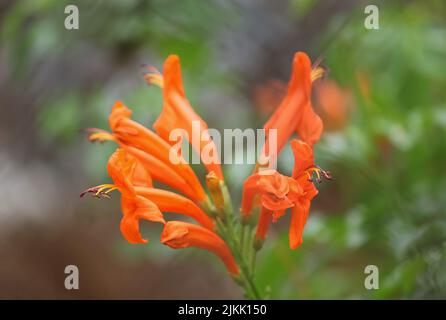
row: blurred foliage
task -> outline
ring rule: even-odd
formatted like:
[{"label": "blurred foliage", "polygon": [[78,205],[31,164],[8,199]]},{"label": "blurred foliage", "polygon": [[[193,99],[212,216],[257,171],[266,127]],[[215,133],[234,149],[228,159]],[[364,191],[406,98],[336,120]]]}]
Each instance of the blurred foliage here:
[{"label": "blurred foliage", "polygon": [[[259,254],[257,277],[261,288],[269,293],[271,298],[446,298],[446,229],[445,208],[446,172],[444,164],[446,157],[446,40],[446,2],[433,1],[409,1],[379,2],[380,29],[368,31],[363,26],[364,6],[359,5],[330,18],[327,29],[316,37],[312,53],[323,58],[323,64],[329,68],[328,77],[354,93],[354,103],[347,126],[342,131],[326,133],[316,151],[317,162],[334,173],[335,181],[322,185],[306,227],[303,246],[294,252],[288,249],[287,221],[275,227],[265,247]],[[156,88],[147,89],[138,73],[140,63],[149,63],[159,67],[167,54],[176,53],[181,56],[188,96],[195,103],[210,91],[241,96],[246,84],[229,70],[224,70],[217,59],[220,43],[217,39],[228,26],[239,23],[238,6],[231,2],[182,1],[75,1],[81,12],[81,29],[75,32],[68,32],[62,28],[64,16],[59,14],[70,1],[33,0],[14,2],[1,25],[1,44],[11,57],[11,74],[18,83],[26,82],[35,65],[47,60],[65,58],[78,65],[84,63],[83,58],[102,60],[113,66],[111,72],[85,85],[85,77],[71,78],[66,74],[76,69],[58,71],[62,84],[56,85],[39,102],[39,135],[57,150],[69,148],[79,140],[79,130],[88,126],[107,128],[107,115],[114,99],[121,99],[135,110],[135,119],[149,125],[159,112],[162,98]],[[100,149],[89,148],[82,153],[88,173],[98,179],[105,178],[105,162],[114,146],[107,146]],[[289,18],[300,22],[317,7],[318,1],[294,0],[288,3]],[[364,267],[371,264],[378,265],[380,273],[380,289],[368,291],[364,287]],[[250,169],[234,166],[225,169],[233,188],[240,191],[240,176],[246,176]],[[201,106],[198,111],[215,126],[225,126],[217,116],[212,120],[215,107]],[[282,163],[285,170],[290,170],[290,150],[284,152]],[[260,120],[242,116],[245,127],[255,126]],[[229,121],[237,121],[237,114],[232,114]],[[290,44],[292,51],[301,49]]]}]

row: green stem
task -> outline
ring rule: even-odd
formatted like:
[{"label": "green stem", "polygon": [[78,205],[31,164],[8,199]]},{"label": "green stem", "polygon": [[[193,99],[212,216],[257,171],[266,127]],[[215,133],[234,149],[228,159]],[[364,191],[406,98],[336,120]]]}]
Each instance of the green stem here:
[{"label": "green stem", "polygon": [[240,227],[240,245],[243,251],[245,239],[245,231],[246,225],[244,224],[243,223]]},{"label": "green stem", "polygon": [[253,247],[252,251],[250,264],[251,272],[252,276],[254,276],[255,271],[256,259],[257,253],[257,249],[256,251]]},{"label": "green stem", "polygon": [[260,294],[253,280],[241,249],[234,237],[230,233],[227,227],[227,221],[223,221],[217,217],[217,226],[221,236],[225,239],[239,265],[241,276],[243,280],[242,284],[248,297],[254,299],[261,299]]},{"label": "green stem", "polygon": [[252,247],[252,237],[251,228],[248,229],[248,238],[245,234],[247,225],[241,223],[240,218],[236,220],[240,224],[241,230],[239,235],[238,230],[234,226],[234,215],[231,198],[227,187],[223,181],[219,181],[219,189],[213,189],[216,194],[220,191],[220,195],[223,199],[223,206],[220,206],[219,212],[214,216],[217,224],[217,229],[220,235],[229,247],[240,269],[241,284],[245,291],[247,297],[253,299],[261,299],[261,296],[253,278],[252,269],[252,261],[250,260]]},{"label": "green stem", "polygon": [[248,256],[250,252],[252,244],[252,228],[248,226],[248,229],[246,239],[243,245],[242,249],[245,255]]}]

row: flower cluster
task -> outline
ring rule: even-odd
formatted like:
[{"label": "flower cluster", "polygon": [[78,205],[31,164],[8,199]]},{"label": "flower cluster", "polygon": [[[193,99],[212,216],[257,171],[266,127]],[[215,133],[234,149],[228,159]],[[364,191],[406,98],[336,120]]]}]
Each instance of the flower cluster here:
[{"label": "flower cluster", "polygon": [[[255,252],[261,248],[271,221],[275,221],[284,215],[287,209],[291,207],[291,220],[289,234],[291,248],[295,250],[302,242],[302,232],[308,216],[311,202],[318,192],[314,184],[324,178],[331,179],[330,174],[314,164],[313,146],[320,138],[323,128],[322,121],[312,108],[311,99],[312,82],[323,74],[323,69],[317,66],[312,68],[310,59],[305,53],[297,52],[294,57],[292,74],[285,97],[264,126],[267,134],[262,155],[269,161],[274,161],[295,132],[300,138],[290,141],[295,159],[294,169],[290,177],[275,170],[267,169],[258,164],[252,175],[245,179],[242,198],[241,215],[235,215],[220,163],[203,161],[208,173],[206,177],[206,189],[187,162],[178,153],[176,161],[172,161],[170,134],[172,130],[179,128],[188,133],[185,137],[191,137],[196,129],[191,123],[198,121],[201,139],[188,141],[194,150],[201,155],[204,148],[216,154],[217,149],[207,131],[208,125],[195,111],[186,97],[182,81],[180,62],[178,56],[172,55],[165,60],[162,74],[150,67],[144,77],[147,83],[159,86],[163,93],[163,109],[152,130],[131,119],[132,111],[118,100],[114,105],[109,118],[110,132],[100,129],[89,129],[89,141],[114,141],[119,148],[109,157],[107,169],[113,183],[88,188],[80,196],[88,193],[98,197],[109,197],[110,191],[117,190],[121,193],[121,210],[123,216],[119,227],[126,241],[133,244],[149,242],[140,235],[139,224],[141,219],[164,224],[160,242],[174,249],[192,247],[203,248],[217,255],[225,265],[229,273],[246,291],[247,297],[256,298],[262,297],[253,280]],[[179,221],[166,221],[163,212],[172,212],[188,217],[191,222]],[[268,150],[269,132],[274,129],[277,134],[277,149]],[[168,187],[171,191],[153,186],[154,181]]]}]

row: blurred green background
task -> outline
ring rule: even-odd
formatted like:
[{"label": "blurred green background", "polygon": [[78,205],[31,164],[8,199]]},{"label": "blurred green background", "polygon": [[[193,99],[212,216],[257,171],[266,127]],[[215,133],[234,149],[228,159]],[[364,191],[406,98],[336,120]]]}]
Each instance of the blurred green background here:
[{"label": "blurred green background", "polygon": [[[106,172],[106,162],[115,145],[90,145],[81,130],[90,127],[108,128],[107,118],[114,100],[119,99],[134,109],[134,119],[150,126],[161,109],[161,94],[159,88],[147,87],[141,75],[141,64],[149,64],[161,69],[164,58],[172,52],[181,56],[187,96],[211,128],[261,128],[289,76],[294,51],[304,51],[328,69],[327,78],[349,96],[324,109],[323,97],[315,100],[315,109],[323,114],[328,129],[316,149],[316,161],[334,174],[334,181],[322,184],[304,234],[304,243],[296,252],[288,248],[287,218],[275,224],[259,257],[256,275],[259,286],[275,299],[333,299],[446,298],[446,168],[446,2],[440,0],[420,1],[323,1],[319,0],[249,1],[151,0],[107,1],[5,0],[0,6],[0,298],[242,298],[242,292],[226,275],[220,263],[208,253],[192,249],[172,250],[159,244],[160,227],[144,223],[143,233],[152,241],[146,246],[128,245],[119,233],[119,195],[109,200],[79,199],[78,193],[87,187],[109,181]],[[242,181],[252,170],[250,166],[228,165],[223,168],[235,202],[240,200]],[[78,265],[80,272],[80,291],[69,291],[64,288],[64,267],[69,264]],[[80,15],[80,30],[66,30],[64,9],[67,4],[77,4]],[[379,7],[379,30],[364,29],[364,7],[373,3]],[[379,290],[366,290],[364,268],[368,265],[379,266]],[[283,152],[279,165],[282,172],[291,172],[292,158],[289,148]],[[340,115],[342,121],[336,121],[331,114]]]}]

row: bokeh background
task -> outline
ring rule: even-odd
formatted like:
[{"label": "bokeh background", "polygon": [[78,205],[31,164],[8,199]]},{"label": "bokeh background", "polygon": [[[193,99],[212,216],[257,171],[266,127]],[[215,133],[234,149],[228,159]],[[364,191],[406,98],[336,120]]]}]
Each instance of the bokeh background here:
[{"label": "bokeh background", "polygon": [[[294,252],[288,248],[287,218],[275,225],[259,258],[256,276],[260,287],[276,299],[334,299],[446,298],[446,2],[441,0],[419,1],[343,1],[299,0],[279,1],[257,0],[203,1],[197,0],[167,1],[1,0],[0,8],[0,298],[60,298],[64,299],[91,298],[242,298],[242,291],[231,281],[218,261],[208,253],[193,249],[172,250],[159,244],[160,227],[143,222],[143,234],[152,240],[147,246],[128,245],[119,233],[119,194],[108,200],[79,197],[79,192],[87,187],[109,181],[106,172],[106,162],[115,145],[88,144],[82,131],[89,127],[107,128],[107,118],[114,100],[119,99],[134,109],[134,118],[150,127],[162,107],[160,89],[146,85],[141,75],[141,64],[160,67],[168,53],[181,55],[187,95],[211,128],[259,128],[280,100],[289,75],[294,51],[307,51],[314,61],[320,57],[329,74],[315,86],[314,107],[323,118],[327,129],[316,149],[316,161],[334,174],[334,181],[322,184],[305,231],[303,246]],[[239,201],[242,182],[252,168],[239,165],[223,167],[235,201]],[[64,267],[70,264],[78,265],[80,272],[80,290],[70,292],[64,288]],[[365,290],[364,285],[364,267],[371,264],[379,266],[380,290]],[[66,30],[64,9],[67,4],[76,4],[80,12],[80,30]],[[373,3],[379,7],[379,30],[365,30],[364,7]],[[284,150],[280,160],[280,171],[290,172],[292,164],[291,150]]]}]

